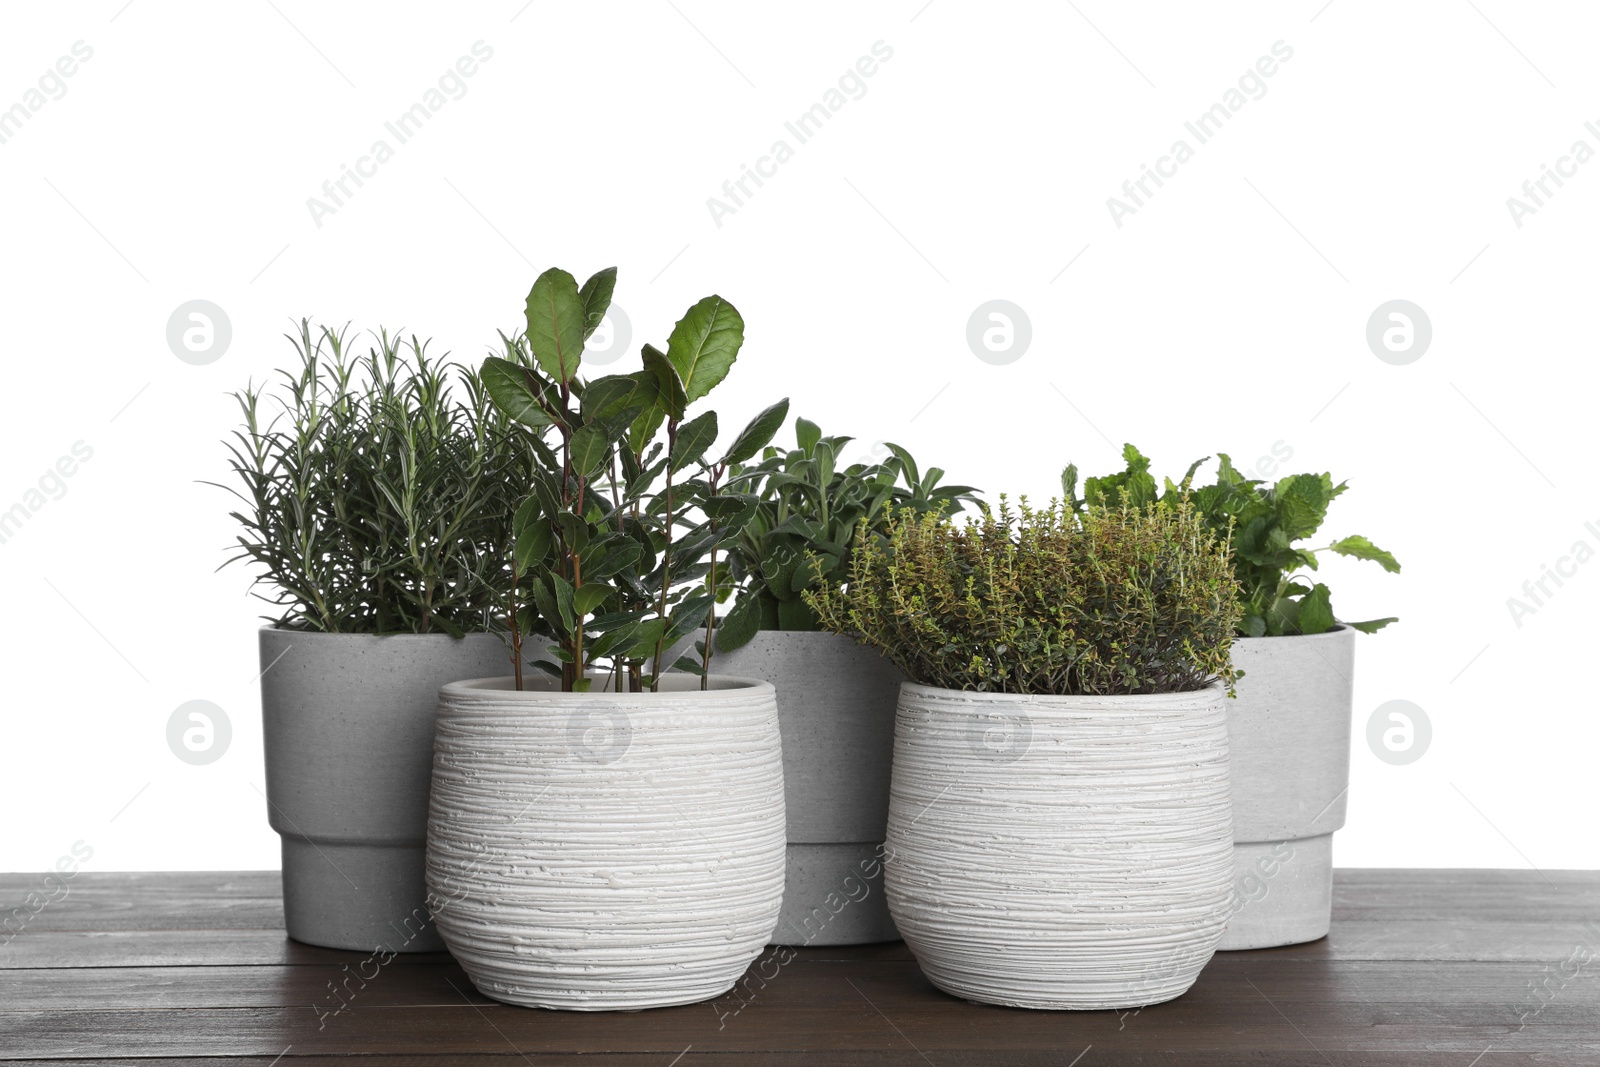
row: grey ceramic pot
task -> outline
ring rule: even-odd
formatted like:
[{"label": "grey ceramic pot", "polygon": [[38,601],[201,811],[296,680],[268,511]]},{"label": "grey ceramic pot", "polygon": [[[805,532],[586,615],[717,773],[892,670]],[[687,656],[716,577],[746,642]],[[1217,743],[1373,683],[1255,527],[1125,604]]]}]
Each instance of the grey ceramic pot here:
[{"label": "grey ceramic pot", "polygon": [[786,881],[783,906],[774,939],[776,943],[817,946],[859,944],[898,940],[900,936],[889,914],[882,881],[881,847],[886,835],[896,705],[903,674],[880,655],[843,636],[819,632],[761,631],[745,647],[713,657],[713,672],[767,680],[775,686],[782,743],[787,821]]},{"label": "grey ceramic pot", "polygon": [[1254,949],[1313,941],[1329,933],[1332,897],[1332,834],[1345,823],[1349,775],[1355,631],[1342,625],[1324,634],[1240,639],[1233,644],[1233,665],[1246,673],[1237,686],[1237,698],[1227,704],[1232,767],[1236,908],[1218,950]]},{"label": "grey ceramic pot", "polygon": [[438,951],[444,948],[425,907],[424,858],[436,706],[440,687],[452,681],[504,673],[509,661],[506,646],[498,635],[476,634],[458,640],[442,635],[379,636],[301,632],[265,627],[260,632],[261,678],[267,796],[270,826],[281,835],[285,920],[289,937],[313,945],[363,951]]}]

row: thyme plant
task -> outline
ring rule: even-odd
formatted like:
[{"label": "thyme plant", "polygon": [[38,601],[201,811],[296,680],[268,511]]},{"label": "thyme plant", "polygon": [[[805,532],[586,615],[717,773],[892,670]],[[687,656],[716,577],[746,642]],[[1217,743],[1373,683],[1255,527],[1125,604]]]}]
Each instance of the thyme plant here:
[{"label": "thyme plant", "polygon": [[860,537],[846,587],[824,585],[806,595],[827,630],[848,635],[882,653],[916,682],[949,689],[1020,694],[1132,694],[1188,691],[1234,677],[1228,654],[1240,613],[1226,542],[1214,537],[1193,505],[1092,507],[1079,514],[1063,503],[1035,511],[1023,499],[1014,510],[1003,496],[998,509],[959,525],[939,513],[894,512],[885,538]]}]

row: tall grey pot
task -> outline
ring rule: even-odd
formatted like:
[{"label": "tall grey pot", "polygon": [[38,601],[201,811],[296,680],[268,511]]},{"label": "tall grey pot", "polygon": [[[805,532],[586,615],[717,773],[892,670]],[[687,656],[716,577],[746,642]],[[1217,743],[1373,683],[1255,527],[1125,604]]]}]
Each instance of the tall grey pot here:
[{"label": "tall grey pot", "polygon": [[776,691],[784,766],[787,847],[784,900],[774,940],[783,944],[823,946],[895,941],[901,937],[889,913],[884,889],[881,848],[886,834],[896,706],[904,676],[889,660],[839,634],[798,631],[759,631],[750,643],[733,652],[713,654],[713,672],[771,681]]},{"label": "tall grey pot", "polygon": [[1227,704],[1232,769],[1236,909],[1218,947],[1222,950],[1253,949],[1308,942],[1328,935],[1332,900],[1332,834],[1345,824],[1349,776],[1355,631],[1343,625],[1323,634],[1237,639],[1233,646],[1233,665],[1246,674],[1237,684],[1237,698]]},{"label": "tall grey pot", "polygon": [[452,681],[504,673],[508,662],[507,646],[497,635],[475,634],[458,640],[445,635],[380,636],[293,631],[267,626],[259,632],[267,799],[270,825],[281,837],[285,921],[290,938],[318,946],[365,951],[438,951],[444,948],[425,907],[424,858],[436,707],[441,686]]}]

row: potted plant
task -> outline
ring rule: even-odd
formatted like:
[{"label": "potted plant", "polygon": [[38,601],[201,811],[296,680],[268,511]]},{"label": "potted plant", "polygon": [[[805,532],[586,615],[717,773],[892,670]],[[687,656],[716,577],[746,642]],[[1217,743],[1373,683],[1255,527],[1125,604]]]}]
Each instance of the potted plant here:
[{"label": "potted plant", "polygon": [[797,417],[793,449],[765,448],[759,460],[731,467],[727,479],[730,494],[751,504],[754,514],[727,543],[728,574],[722,592],[735,596],[732,609],[714,630],[716,651],[726,673],[771,681],[777,694],[785,773],[787,850],[784,903],[774,938],[780,943],[824,946],[899,940],[883,891],[881,858],[887,820],[894,713],[903,673],[880,654],[841,635],[825,632],[803,594],[826,585],[837,588],[847,578],[853,545],[859,534],[882,537],[892,508],[944,514],[959,510],[974,492],[968,486],[942,485],[942,469],[921,470],[907,450],[891,443],[886,461],[838,466],[851,437],[825,436],[816,424]]},{"label": "potted plant", "polygon": [[886,857],[886,888],[894,920],[930,980],[947,993],[985,1003],[1051,1009],[1129,1008],[1168,1000],[1188,990],[1219,940],[1231,906],[1232,851],[1225,700],[1229,678],[1228,649],[1240,613],[1225,542],[1215,539],[1192,506],[1089,508],[1079,516],[1063,504],[1013,510],[1003,499],[998,512],[959,526],[947,517],[895,515],[885,541],[862,538],[845,588],[824,587],[808,596],[826,627],[879,649],[906,673],[897,713]]},{"label": "potted plant", "polygon": [[[1355,632],[1374,633],[1396,618],[1341,623],[1334,614],[1327,585],[1306,576],[1318,568],[1318,554],[1328,553],[1377,562],[1388,572],[1399,573],[1399,561],[1364,537],[1352,534],[1315,548],[1305,543],[1323,524],[1329,504],[1348,488],[1325,473],[1284,476],[1271,485],[1238,472],[1223,453],[1216,483],[1192,491],[1193,502],[1214,532],[1232,531],[1233,564],[1245,608],[1231,657],[1241,676],[1228,712],[1233,771],[1236,908],[1219,950],[1262,948],[1317,940],[1329,932],[1332,901],[1332,834],[1345,823],[1349,775]],[[1085,482],[1085,502],[1150,501],[1157,495],[1148,459],[1127,444],[1123,473]],[[1179,485],[1167,480],[1162,500],[1183,496],[1203,460],[1193,464]],[[1075,483],[1076,469],[1069,467],[1063,478]]]},{"label": "potted plant", "polygon": [[[709,622],[716,603],[720,545],[750,516],[749,503],[726,493],[726,470],[760,451],[782,422],[781,404],[757,417],[715,462],[706,458],[718,436],[716,413],[688,411],[726,376],[743,342],[743,321],[733,306],[716,295],[697,302],[675,325],[664,352],[646,344],[642,370],[586,380],[579,375],[583,343],[605,314],[616,275],[605,271],[580,287],[570,273],[554,269],[539,276],[527,300],[527,329],[484,365],[482,375],[497,407],[535,433],[527,495],[514,508],[515,550],[501,595],[516,655],[514,676],[454,682],[440,690],[426,868],[443,939],[481,992],[508,1003],[551,1008],[633,1010],[710,999],[730,989],[767,942],[777,920],[783,885],[784,795],[775,697],[770,683],[710,674],[710,648],[668,673],[665,652]],[[531,645],[551,653],[542,670],[524,671]]]},{"label": "potted plant", "polygon": [[524,434],[494,409],[473,372],[428,357],[425,344],[380,333],[365,357],[346,348],[345,333],[302,322],[295,342],[300,366],[283,373],[276,391],[250,386],[236,395],[245,423],[228,445],[243,507],[233,515],[243,526],[234,560],[255,564],[255,593],[275,605],[275,614],[259,636],[268,819],[281,838],[285,923],[290,937],[311,944],[351,950],[436,951],[443,948],[424,905],[423,853],[436,691],[445,681],[499,671],[508,660],[494,614],[499,574],[508,564],[512,536],[506,487],[526,468]]}]

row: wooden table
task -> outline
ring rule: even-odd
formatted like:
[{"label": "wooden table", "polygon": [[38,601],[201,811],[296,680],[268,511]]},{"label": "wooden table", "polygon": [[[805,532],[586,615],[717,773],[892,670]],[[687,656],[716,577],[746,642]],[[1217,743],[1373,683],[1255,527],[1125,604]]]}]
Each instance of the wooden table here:
[{"label": "wooden table", "polygon": [[[43,908],[0,952],[0,1057],[88,1062],[252,1063],[331,1062],[332,1057],[366,1053],[363,1065],[480,1063],[716,1067],[891,1064],[937,1067],[1001,1064],[1091,1067],[1114,1064],[1231,1065],[1600,1065],[1600,872],[1340,870],[1332,935],[1319,943],[1266,951],[1218,954],[1187,996],[1139,1012],[1047,1013],[976,1006],[941,994],[926,981],[904,944],[802,951],[741,1008],[738,999],[631,1014],[556,1013],[503,1006],[480,996],[447,954],[399,957],[355,990],[342,1012],[329,987],[358,969],[365,954],[318,949],[286,940],[276,873],[79,874],[66,897]],[[43,875],[0,874],[0,914],[42,886]]]}]

